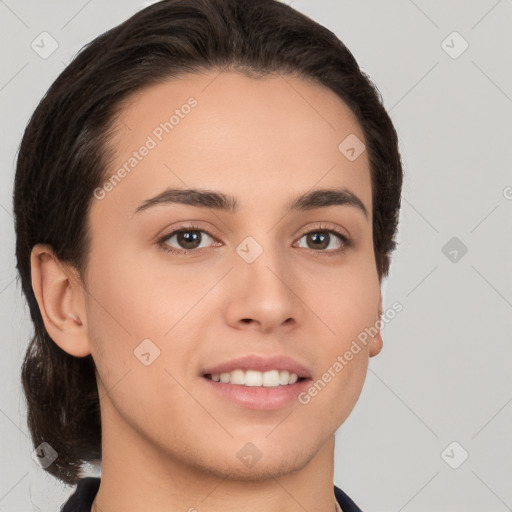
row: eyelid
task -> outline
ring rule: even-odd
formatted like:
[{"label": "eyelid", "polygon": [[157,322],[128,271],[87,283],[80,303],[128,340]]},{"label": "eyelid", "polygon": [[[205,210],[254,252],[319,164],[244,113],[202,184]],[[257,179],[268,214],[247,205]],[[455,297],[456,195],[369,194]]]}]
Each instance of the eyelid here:
[{"label": "eyelid", "polygon": [[[316,255],[333,255],[341,253],[351,247],[353,243],[350,235],[343,232],[341,228],[334,224],[327,222],[320,222],[315,225],[307,229],[301,227],[300,234],[296,241],[311,233],[318,231],[318,232],[325,231],[339,237],[342,247],[339,249],[327,251],[310,249]],[[183,223],[179,226],[173,228],[157,240],[157,245],[161,247],[164,251],[183,255],[191,253],[199,253],[208,248],[190,249],[177,249],[165,243],[169,238],[181,231],[199,231],[205,233],[215,241],[221,243],[217,236],[213,235],[206,229],[190,221],[190,224]]]},{"label": "eyelid", "polygon": [[195,252],[198,253],[203,251],[201,250],[207,248],[195,249],[179,249],[168,245],[166,241],[174,235],[182,231],[198,231],[206,234],[215,241],[221,243],[216,236],[211,234],[208,230],[196,224],[192,221],[189,223],[183,222],[177,227],[172,228],[170,231],[166,231],[165,234],[158,238],[157,245],[167,252],[173,252],[181,254],[187,254],[191,252]]},{"label": "eyelid", "polygon": [[[191,230],[204,231],[212,237],[217,238],[221,235],[217,233],[216,229],[212,227],[207,223],[208,227],[205,227],[203,221],[188,220],[184,220],[176,223],[161,230],[162,235],[157,235],[157,238],[169,237],[170,236],[178,231]],[[216,233],[218,234],[212,234],[212,232]]]},{"label": "eyelid", "polygon": [[332,250],[319,250],[309,249],[309,252],[315,257],[327,257],[340,255],[345,253],[349,249],[353,247],[353,241],[351,236],[346,229],[344,230],[337,225],[329,222],[319,222],[319,223],[305,230],[301,227],[301,236],[296,240],[300,240],[303,237],[311,233],[318,232],[325,232],[333,234],[339,238],[342,246],[338,249]]},{"label": "eyelid", "polygon": [[302,233],[301,237],[311,232],[318,231],[322,231],[333,232],[343,238],[347,240],[347,242],[353,240],[350,234],[346,228],[343,228],[336,224],[330,222],[322,221],[317,223],[313,223],[314,225],[306,230],[303,230],[306,228],[301,228],[300,232]]}]

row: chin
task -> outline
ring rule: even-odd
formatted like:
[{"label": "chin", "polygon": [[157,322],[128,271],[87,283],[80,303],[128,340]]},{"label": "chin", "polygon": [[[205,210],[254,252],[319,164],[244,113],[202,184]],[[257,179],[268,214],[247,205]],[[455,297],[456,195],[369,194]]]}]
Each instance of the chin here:
[{"label": "chin", "polygon": [[303,444],[299,444],[296,448],[284,449],[281,445],[281,449],[270,447],[267,439],[267,447],[261,450],[256,449],[256,444],[245,443],[240,450],[235,451],[233,458],[225,453],[214,457],[201,468],[211,474],[215,474],[219,477],[237,481],[260,481],[279,478],[299,470],[308,464],[318,451],[313,447],[306,449]]}]

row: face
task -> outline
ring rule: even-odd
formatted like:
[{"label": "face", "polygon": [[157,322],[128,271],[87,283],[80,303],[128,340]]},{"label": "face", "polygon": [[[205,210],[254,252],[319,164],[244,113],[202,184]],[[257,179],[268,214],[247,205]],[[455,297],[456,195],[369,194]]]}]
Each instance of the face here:
[{"label": "face", "polygon": [[[94,193],[89,220],[92,243],[85,281],[86,322],[91,353],[97,366],[104,433],[114,439],[137,439],[162,465],[169,461],[220,475],[249,479],[281,475],[304,466],[327,444],[354,407],[362,389],[369,358],[381,350],[380,335],[361,344],[357,337],[378,320],[380,289],[373,250],[371,180],[366,150],[351,160],[337,147],[349,136],[365,139],[353,114],[334,93],[320,85],[289,77],[254,79],[235,73],[192,75],[147,88],[130,97],[115,123],[115,135],[110,143],[116,152],[106,175],[110,180]],[[331,194],[321,194],[296,202],[298,197],[329,189]],[[184,189],[198,189],[196,194],[183,194]],[[168,188],[180,191],[161,196]]]}]

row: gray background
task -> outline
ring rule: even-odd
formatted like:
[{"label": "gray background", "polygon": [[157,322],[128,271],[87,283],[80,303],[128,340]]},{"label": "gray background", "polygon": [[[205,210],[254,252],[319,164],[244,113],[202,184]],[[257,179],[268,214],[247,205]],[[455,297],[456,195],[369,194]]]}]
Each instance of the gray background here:
[{"label": "gray background", "polygon": [[[293,0],[291,5],[333,30],[351,50],[362,67],[376,83],[398,131],[406,173],[398,248],[394,253],[391,274],[384,284],[384,310],[398,300],[404,308],[383,330],[384,350],[370,362],[366,384],[354,411],[337,433],[335,480],[365,511],[512,511],[512,387],[510,367],[512,351],[512,261],[511,234],[512,190],[511,155],[512,71],[509,52],[512,47],[512,4],[511,0],[449,1],[373,1]],[[15,278],[14,239],[11,196],[16,151],[28,118],[47,88],[82,45],[151,2],[82,0],[0,0],[2,63],[0,82],[1,133],[0,252],[0,317],[2,393],[0,412],[1,446],[0,512],[32,510],[55,512],[73,490],[48,477],[33,460],[19,378],[20,365],[32,330],[27,308]],[[44,59],[30,45],[45,30],[59,43],[56,52]],[[466,40],[470,46],[459,56]],[[461,464],[465,451],[470,456]]]}]

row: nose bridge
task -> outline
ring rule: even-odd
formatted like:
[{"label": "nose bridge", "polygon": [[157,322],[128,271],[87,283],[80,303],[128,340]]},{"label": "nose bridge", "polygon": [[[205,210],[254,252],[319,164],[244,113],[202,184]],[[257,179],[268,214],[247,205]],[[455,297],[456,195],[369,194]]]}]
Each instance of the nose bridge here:
[{"label": "nose bridge", "polygon": [[285,320],[290,316],[294,316],[293,310],[294,304],[294,296],[290,273],[290,268],[286,252],[275,238],[274,231],[246,237],[236,248],[237,256],[242,260],[238,265],[237,285],[245,298],[248,309],[243,314],[247,316],[257,316],[261,314],[272,314]]},{"label": "nose bridge", "polygon": [[236,247],[236,252],[243,263],[242,268],[242,273],[248,278],[264,285],[279,283],[283,286],[282,282],[287,264],[285,260],[286,255],[279,243],[279,241],[274,239],[272,230],[270,233],[256,235],[257,237],[249,235]]}]

